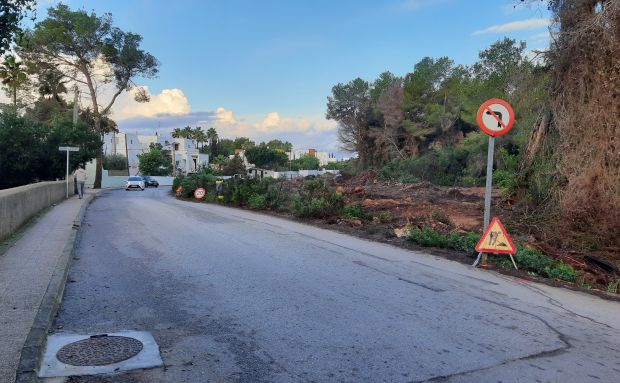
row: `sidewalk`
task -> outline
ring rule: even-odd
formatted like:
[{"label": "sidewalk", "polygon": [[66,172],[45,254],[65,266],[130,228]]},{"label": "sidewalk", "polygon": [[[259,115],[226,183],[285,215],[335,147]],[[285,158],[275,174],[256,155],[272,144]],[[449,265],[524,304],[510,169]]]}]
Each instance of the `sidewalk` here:
[{"label": "sidewalk", "polygon": [[41,216],[21,233],[15,241],[0,257],[0,383],[11,383],[15,381],[17,368],[28,370],[32,370],[39,349],[61,298],[77,232],[85,210],[96,192],[89,189],[82,200],[75,196],[58,204]]}]

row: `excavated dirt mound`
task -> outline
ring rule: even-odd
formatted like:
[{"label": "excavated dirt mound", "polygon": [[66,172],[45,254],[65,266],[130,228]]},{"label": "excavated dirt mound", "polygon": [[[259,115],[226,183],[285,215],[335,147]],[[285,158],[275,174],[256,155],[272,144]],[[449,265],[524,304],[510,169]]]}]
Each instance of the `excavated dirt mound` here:
[{"label": "excavated dirt mound", "polygon": [[[471,231],[481,233],[483,224],[484,206],[484,187],[445,187],[423,182],[412,184],[383,181],[375,171],[367,171],[355,176],[339,176],[332,182],[342,190],[348,203],[359,203],[371,215],[375,217],[388,211],[391,218],[390,226],[394,229],[393,233],[400,236],[406,234],[403,228],[408,225],[421,226],[426,225],[444,231],[457,230],[463,233]],[[492,216],[498,216],[504,222],[514,239],[540,250],[546,254],[570,264],[582,271],[585,283],[602,286],[620,279],[620,259],[617,249],[577,250],[565,251],[553,241],[572,233],[558,233],[553,239],[546,236],[547,228],[541,228],[526,218],[526,214],[513,204],[511,200],[503,198],[499,190],[494,190],[492,196]],[[360,223],[356,221],[350,225],[360,227]],[[375,220],[364,225],[378,224]]]}]

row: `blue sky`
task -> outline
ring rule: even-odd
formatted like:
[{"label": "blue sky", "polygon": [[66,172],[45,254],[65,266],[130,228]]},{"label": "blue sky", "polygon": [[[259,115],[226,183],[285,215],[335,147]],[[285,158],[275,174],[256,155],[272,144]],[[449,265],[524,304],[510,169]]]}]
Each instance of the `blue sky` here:
[{"label": "blue sky", "polygon": [[[281,138],[301,141],[293,144],[315,146],[320,149],[335,151],[335,124],[324,120],[326,100],[333,85],[359,77],[371,80],[386,69],[400,76],[411,71],[415,63],[425,56],[449,56],[459,63],[468,64],[476,60],[479,51],[505,36],[528,42],[528,48],[540,49],[548,46],[547,21],[549,14],[542,3],[536,1],[529,7],[513,7],[517,0],[330,0],[297,1],[289,0],[168,1],[150,0],[71,0],[66,3],[73,8],[81,8],[98,13],[112,12],[116,27],[139,33],[144,37],[143,46],[162,62],[158,79],[137,81],[147,86],[155,101],[148,107],[133,107],[129,97],[120,100],[116,116],[121,130],[166,129],[185,124],[206,126],[215,123],[222,136],[246,134],[258,139]],[[40,9],[39,18],[46,13]]]}]

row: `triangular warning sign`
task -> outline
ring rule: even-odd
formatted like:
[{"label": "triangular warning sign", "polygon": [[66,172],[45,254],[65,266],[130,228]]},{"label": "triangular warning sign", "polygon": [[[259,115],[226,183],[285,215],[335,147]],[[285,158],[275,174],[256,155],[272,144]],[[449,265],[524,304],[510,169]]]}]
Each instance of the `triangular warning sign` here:
[{"label": "triangular warning sign", "polygon": [[516,247],[502,224],[498,218],[494,217],[483,235],[475,247],[476,251],[486,253],[509,254],[514,254],[517,252]]}]

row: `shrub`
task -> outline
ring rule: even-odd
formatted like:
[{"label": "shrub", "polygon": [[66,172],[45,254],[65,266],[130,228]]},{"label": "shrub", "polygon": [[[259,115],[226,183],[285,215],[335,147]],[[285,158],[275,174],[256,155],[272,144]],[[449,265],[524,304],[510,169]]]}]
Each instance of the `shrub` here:
[{"label": "shrub", "polygon": [[454,185],[460,183],[460,179],[464,176],[464,170],[467,166],[469,151],[462,147],[444,147],[446,148],[432,150],[427,153],[417,157],[395,160],[391,161],[381,169],[381,176],[385,179],[411,183],[423,180],[442,185]]},{"label": "shrub", "polygon": [[421,227],[423,228],[411,227],[407,239],[417,243],[423,246],[430,247],[448,248],[465,252],[470,255],[474,255],[476,253],[475,246],[480,236],[474,232],[470,232],[464,235],[459,234],[457,231],[452,231],[448,233],[445,233],[427,226]]},{"label": "shrub", "polygon": [[293,199],[293,213],[299,217],[312,217],[317,218],[341,215],[344,205],[344,200],[343,196],[328,188],[323,179],[319,179],[307,180],[302,184],[297,194]]},{"label": "shrub", "polygon": [[382,211],[378,213],[377,217],[380,222],[383,223],[389,223],[393,221],[393,214],[389,211],[385,210],[387,211]]},{"label": "shrub", "polygon": [[563,262],[554,259],[534,249],[522,246],[518,246],[518,250],[514,257],[516,264],[522,269],[533,272],[541,276],[572,282],[577,279],[577,274],[571,266]]},{"label": "shrub", "polygon": [[351,219],[370,220],[371,218],[364,210],[362,206],[358,203],[353,203],[355,204],[351,204],[344,207],[344,216],[347,218]]},{"label": "shrub", "polygon": [[172,188],[174,192],[179,186],[183,188],[181,195],[185,197],[191,197],[196,189],[200,187],[205,188],[207,192],[211,191],[215,189],[215,184],[216,176],[212,174],[210,170],[206,169],[198,173],[187,175],[180,175],[174,178]]},{"label": "shrub", "polygon": [[253,194],[249,197],[248,202],[248,206],[253,209],[265,209],[267,206],[267,196],[263,194]]},{"label": "shrub", "polygon": [[284,209],[288,205],[289,197],[283,187],[284,183],[280,180],[270,178],[258,179],[244,179],[232,178],[225,181],[223,189],[224,203],[240,206],[249,206],[256,209]]},{"label": "shrub", "polygon": [[541,275],[545,275],[545,269],[552,268],[555,261],[550,257],[546,256],[538,251],[527,247],[519,246],[517,252],[514,256],[515,261],[519,267],[531,271],[533,271]]},{"label": "shrub", "polygon": [[114,155],[105,155],[103,159],[103,168],[107,170],[127,170],[127,157],[122,155],[116,154]]},{"label": "shrub", "polygon": [[576,272],[574,270],[571,265],[562,262],[558,262],[552,267],[545,269],[545,273],[549,278],[558,279],[566,281],[573,282],[576,280],[577,276]]},{"label": "shrub", "polygon": [[431,218],[436,221],[443,223],[447,225],[452,225],[453,223],[451,219],[445,211],[439,208],[433,210],[431,214]]}]

